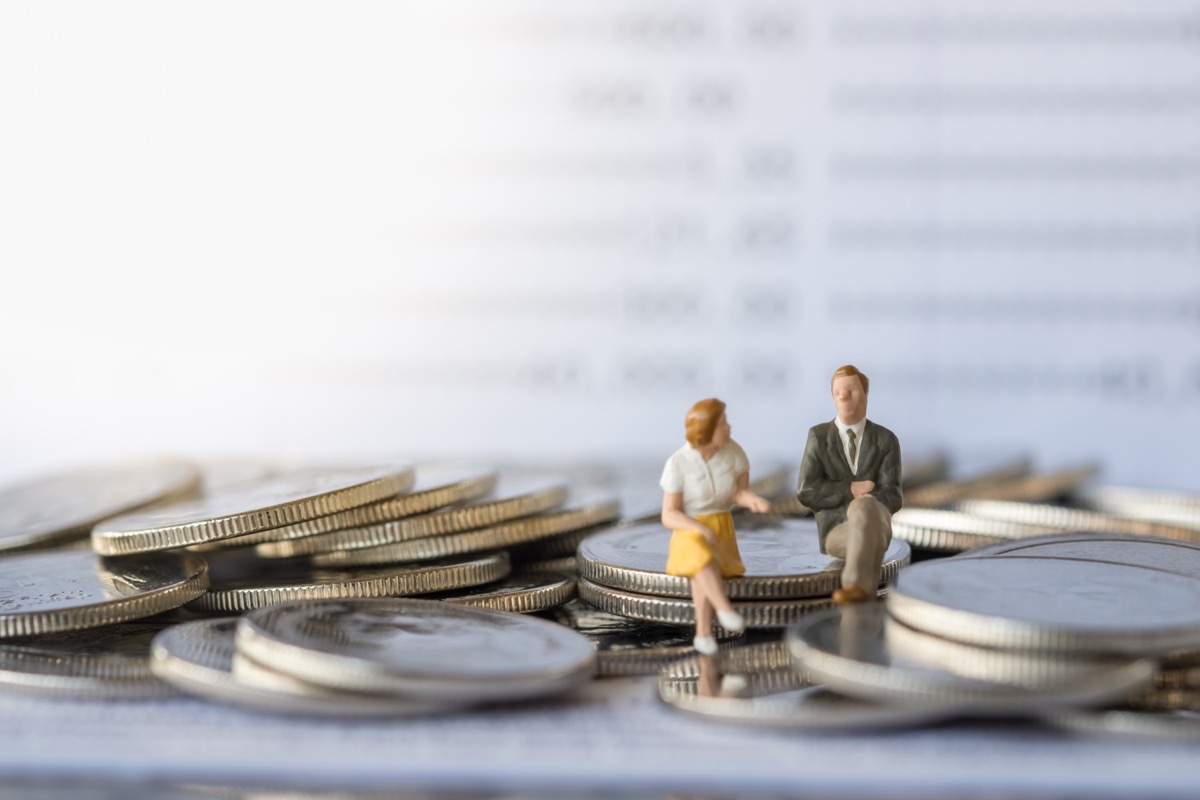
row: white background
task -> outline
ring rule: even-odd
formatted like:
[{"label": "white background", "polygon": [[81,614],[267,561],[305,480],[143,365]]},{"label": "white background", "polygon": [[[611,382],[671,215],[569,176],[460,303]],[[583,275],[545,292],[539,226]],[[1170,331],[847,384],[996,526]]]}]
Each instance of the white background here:
[{"label": "white background", "polygon": [[1108,481],[1195,489],[1200,431],[1200,11],[1190,2],[545,2],[452,3],[8,2],[0,10],[0,480],[137,455],[382,458],[412,454],[664,458],[681,442],[683,412],[701,396],[726,398],[735,435],[752,455],[798,460],[807,427],[832,415],[827,376],[849,361],[873,377],[870,416],[898,433],[908,453],[943,446],[955,454],[1027,452],[1049,467],[1098,458]]}]

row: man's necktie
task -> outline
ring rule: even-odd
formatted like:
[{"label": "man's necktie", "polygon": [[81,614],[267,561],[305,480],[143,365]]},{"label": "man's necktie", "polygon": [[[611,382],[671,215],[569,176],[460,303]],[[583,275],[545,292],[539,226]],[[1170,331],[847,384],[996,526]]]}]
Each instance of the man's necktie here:
[{"label": "man's necktie", "polygon": [[856,435],[854,430],[848,428],[847,432],[849,443],[849,460],[851,468],[854,469],[857,456],[857,448]]}]

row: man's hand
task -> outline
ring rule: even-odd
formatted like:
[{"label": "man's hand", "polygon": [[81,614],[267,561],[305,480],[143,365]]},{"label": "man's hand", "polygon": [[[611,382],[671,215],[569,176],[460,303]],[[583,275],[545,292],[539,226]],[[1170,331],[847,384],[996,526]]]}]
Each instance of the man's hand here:
[{"label": "man's hand", "polygon": [[852,496],[857,499],[868,495],[875,489],[875,481],[854,481],[850,483],[850,487]]}]

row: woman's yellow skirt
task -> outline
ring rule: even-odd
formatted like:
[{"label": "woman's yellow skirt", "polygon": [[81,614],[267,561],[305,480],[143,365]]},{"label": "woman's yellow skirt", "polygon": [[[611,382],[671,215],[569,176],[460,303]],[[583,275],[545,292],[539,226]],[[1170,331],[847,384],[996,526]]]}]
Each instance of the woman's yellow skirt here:
[{"label": "woman's yellow skirt", "polygon": [[676,530],[672,532],[666,568],[666,574],[693,577],[711,562],[715,562],[722,577],[728,578],[743,575],[745,568],[739,553],[731,514],[727,512],[710,515],[699,515],[694,518],[713,529],[716,534],[715,548],[698,530]]}]

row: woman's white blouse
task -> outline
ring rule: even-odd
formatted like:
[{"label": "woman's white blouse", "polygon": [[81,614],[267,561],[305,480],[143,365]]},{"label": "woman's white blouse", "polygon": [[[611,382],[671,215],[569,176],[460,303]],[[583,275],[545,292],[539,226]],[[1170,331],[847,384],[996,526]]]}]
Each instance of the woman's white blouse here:
[{"label": "woman's white blouse", "polygon": [[697,449],[686,443],[667,460],[659,485],[667,493],[683,492],[683,511],[690,516],[727,512],[731,509],[738,476],[749,472],[748,458],[741,446],[731,440],[720,449],[706,462]]}]

